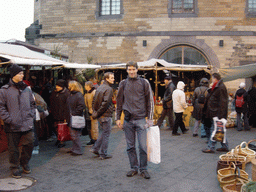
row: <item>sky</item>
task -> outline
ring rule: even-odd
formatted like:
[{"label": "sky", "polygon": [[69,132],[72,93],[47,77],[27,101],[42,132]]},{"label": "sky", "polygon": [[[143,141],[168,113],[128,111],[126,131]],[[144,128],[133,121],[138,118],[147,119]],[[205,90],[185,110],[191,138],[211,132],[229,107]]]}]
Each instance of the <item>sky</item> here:
[{"label": "sky", "polygon": [[0,0],[0,41],[3,41],[12,39],[16,39],[21,41],[25,41],[25,29],[31,25],[33,23],[34,19],[34,1],[36,0]]}]

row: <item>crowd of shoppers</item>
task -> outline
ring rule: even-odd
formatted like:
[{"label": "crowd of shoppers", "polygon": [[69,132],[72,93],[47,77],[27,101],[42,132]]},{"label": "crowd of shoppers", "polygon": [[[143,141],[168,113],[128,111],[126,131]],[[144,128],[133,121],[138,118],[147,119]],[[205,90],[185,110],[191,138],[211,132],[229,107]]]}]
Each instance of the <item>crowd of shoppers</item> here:
[{"label": "crowd of shoppers", "polygon": [[[109,139],[112,127],[112,116],[115,109],[114,104],[116,104],[116,111],[115,118],[117,126],[124,130],[127,146],[127,152],[130,164],[130,169],[125,176],[132,177],[139,173],[146,179],[150,179],[150,175],[147,170],[147,128],[153,125],[153,118],[154,104],[153,93],[150,84],[147,79],[139,77],[138,72],[138,66],[136,62],[130,62],[125,65],[128,77],[120,82],[118,88],[115,98],[112,86],[115,80],[113,72],[106,72],[100,86],[97,86],[90,81],[85,82],[84,89],[81,84],[74,80],[67,81],[60,79],[56,81],[55,89],[51,88],[50,84],[43,89],[44,95],[34,88],[29,88],[29,82],[23,80],[24,75],[23,70],[20,66],[13,64],[9,69],[11,78],[9,82],[0,89],[0,117],[4,123],[4,129],[8,137],[9,158],[11,171],[14,178],[20,178],[22,173],[30,174],[31,170],[29,164],[32,155],[33,147],[38,146],[39,134],[39,130],[43,120],[47,120],[46,126],[48,126],[51,136],[58,136],[58,124],[67,123],[72,140],[72,148],[67,152],[74,156],[82,155],[83,153],[80,137],[82,134],[83,129],[74,127],[71,120],[73,116],[78,116],[86,119],[86,129],[88,132],[90,140],[88,146],[92,145],[90,151],[98,156],[101,161],[113,157],[108,152]],[[222,119],[227,119],[228,109],[228,93],[219,73],[214,73],[212,76],[212,84],[209,88],[209,80],[205,78],[200,79],[200,85],[195,90],[192,99],[193,110],[192,115],[195,120],[193,132],[193,137],[198,136],[198,131],[200,123],[202,123],[207,139],[207,148],[201,151],[205,153],[214,153],[216,143],[212,136],[215,118]],[[186,85],[181,80],[177,84],[177,89],[172,81],[172,76],[170,75],[165,77],[164,81],[166,90],[163,99],[163,110],[161,115],[156,124],[160,127],[167,115],[170,127],[167,129],[172,130],[172,136],[179,136],[178,127],[184,135],[188,131],[183,121],[183,114],[187,106],[184,89]],[[250,118],[255,116],[256,89],[254,86],[247,92],[245,89],[245,83],[241,83],[235,95],[234,100],[235,109],[237,113],[237,130],[250,130],[249,124],[254,126],[255,120]],[[227,139],[225,137],[225,141],[221,142],[222,147],[217,149],[217,151],[225,152],[229,151]],[[59,149],[65,146],[65,142],[57,140],[56,145]],[[139,154],[137,156],[136,144],[138,142]],[[124,120],[122,125],[121,116],[122,112],[124,115]],[[22,145],[22,150],[20,154],[18,145]],[[243,117],[243,126],[240,118]],[[172,115],[175,114],[175,122]]]}]

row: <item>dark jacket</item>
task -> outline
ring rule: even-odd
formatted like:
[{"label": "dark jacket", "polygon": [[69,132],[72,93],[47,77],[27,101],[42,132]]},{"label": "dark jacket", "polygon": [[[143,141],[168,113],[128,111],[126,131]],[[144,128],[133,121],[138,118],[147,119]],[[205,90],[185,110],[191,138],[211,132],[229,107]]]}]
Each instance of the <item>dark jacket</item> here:
[{"label": "dark jacket", "polygon": [[220,80],[212,91],[211,89],[208,89],[208,93],[204,107],[203,111],[205,118],[211,119],[214,117],[218,117],[219,119],[223,118],[227,119],[228,107],[228,95],[226,87],[223,82],[224,81]]},{"label": "dark jacket", "polygon": [[253,88],[248,91],[249,99],[248,106],[249,104],[249,111],[250,115],[252,115],[256,114],[256,89],[255,87],[251,87]]},{"label": "dark jacket", "polygon": [[201,120],[202,118],[202,113],[204,105],[205,104],[198,103],[198,99],[199,95],[204,94],[207,98],[207,95],[208,91],[207,91],[209,88],[205,86],[199,86],[201,87],[197,87],[194,92],[192,99],[192,103],[194,108],[192,114],[193,117],[197,120]]},{"label": "dark jacket", "polygon": [[154,105],[152,91],[151,87],[148,81],[148,80],[140,78],[141,77],[133,78],[128,78],[120,82],[116,100],[117,102],[116,116],[116,120],[120,120],[120,117],[123,110],[125,110],[129,112],[131,116],[130,120],[131,119],[142,119],[146,117],[148,117],[148,119],[153,119],[153,115]]},{"label": "dark jacket", "polygon": [[245,113],[248,112],[248,94],[245,89],[241,88],[237,90],[235,96],[234,102],[236,103],[236,99],[238,95],[240,98],[243,94],[244,102],[244,106],[243,104],[242,108],[239,108],[235,107],[236,111],[237,112],[241,113]]},{"label": "dark jacket", "polygon": [[112,117],[114,109],[114,106],[112,102],[113,92],[113,90],[109,83],[106,81],[104,81],[104,83],[98,87],[95,93],[93,101],[93,112],[92,116],[95,120],[95,118],[106,117]]},{"label": "dark jacket", "polygon": [[[72,91],[69,96],[67,101],[69,109],[69,113],[73,116],[83,116],[84,114],[85,105],[84,98],[81,92],[73,91]],[[70,120],[71,119],[68,119],[68,124]]]},{"label": "dark jacket", "polygon": [[2,87],[0,90],[0,118],[4,121],[5,125],[4,127],[6,132],[23,132],[28,131],[33,129],[33,120],[35,119],[36,109],[35,101],[33,97],[31,89],[24,83],[22,81],[22,89],[18,89],[10,79],[10,82]]},{"label": "dark jacket", "polygon": [[68,121],[69,119],[69,111],[67,101],[68,96],[69,98],[69,92],[66,87],[63,90],[59,92],[53,91],[50,98],[50,111],[53,116],[53,119],[56,121],[64,121],[64,120]]},{"label": "dark jacket", "polygon": [[172,94],[173,92],[176,88],[174,84],[172,83],[174,82],[169,82],[166,87],[166,90],[164,94],[163,101],[163,108],[166,109],[171,108],[171,110],[173,106],[172,103]]}]

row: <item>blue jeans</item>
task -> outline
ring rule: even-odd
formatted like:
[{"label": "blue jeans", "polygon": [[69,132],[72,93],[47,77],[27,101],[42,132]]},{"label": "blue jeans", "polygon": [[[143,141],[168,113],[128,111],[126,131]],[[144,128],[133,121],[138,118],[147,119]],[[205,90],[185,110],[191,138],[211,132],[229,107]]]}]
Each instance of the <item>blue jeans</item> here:
[{"label": "blue jeans", "polygon": [[[129,122],[125,120],[123,126],[126,138],[127,146],[127,151],[130,163],[130,166],[132,170],[134,170],[138,171],[138,168],[141,172],[142,171],[147,169],[147,131],[145,126],[146,124],[146,120],[144,119],[141,119],[137,120],[130,120]],[[139,164],[138,161],[136,150],[136,133],[137,131],[137,136],[139,148]]]},{"label": "blue jeans", "polygon": [[[218,141],[213,141],[211,140],[211,136],[210,137],[210,138],[208,142],[208,147],[206,148],[213,150],[215,150],[215,146],[217,142]],[[222,148],[229,149],[228,145],[228,141],[226,137],[226,143],[221,142],[221,144]],[[210,136],[211,134],[212,136],[213,129],[214,131],[214,125],[212,121],[211,129],[210,127],[211,132]]]},{"label": "blue jeans", "polygon": [[78,154],[82,154],[82,147],[80,138],[82,131],[82,129],[75,129],[71,128],[70,131],[71,136],[73,144],[72,147],[71,151],[74,153]]},{"label": "blue jeans", "polygon": [[112,125],[112,117],[100,117],[98,120],[99,125],[100,123],[99,129],[100,127],[100,134],[97,140],[92,148],[93,150],[98,152],[101,157],[103,157],[107,156],[108,143],[110,134],[111,133]]},{"label": "blue jeans", "polygon": [[[250,128],[249,129],[249,124],[248,115],[246,111],[245,113],[243,113],[244,126],[244,130],[249,130]],[[237,112],[237,130],[243,130],[242,124],[241,121],[241,113],[239,112]]]}]

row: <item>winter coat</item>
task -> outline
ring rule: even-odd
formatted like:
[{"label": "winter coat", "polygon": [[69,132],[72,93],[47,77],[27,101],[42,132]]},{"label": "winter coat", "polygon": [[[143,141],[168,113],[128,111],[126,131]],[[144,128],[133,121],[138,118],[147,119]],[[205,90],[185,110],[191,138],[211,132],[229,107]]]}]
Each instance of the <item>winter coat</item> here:
[{"label": "winter coat", "polygon": [[[69,110],[69,114],[73,116],[83,116],[84,114],[85,104],[83,96],[81,92],[76,91],[72,91],[69,96],[67,100],[67,102]],[[70,123],[70,119],[69,118],[67,122]]]},{"label": "winter coat", "polygon": [[217,84],[213,90],[212,89],[208,89],[208,93],[206,99],[206,100],[203,111],[204,118],[211,119],[214,117],[218,117],[219,119],[223,118],[227,119],[228,107],[228,95],[226,87],[221,79]]},{"label": "winter coat", "polygon": [[116,99],[117,103],[116,114],[116,120],[120,120],[121,114],[123,110],[128,112],[130,117],[130,119],[136,119],[136,120],[145,118],[146,117],[149,119],[153,119],[153,115],[154,105],[152,90],[148,80],[139,77],[133,78],[128,77],[127,79],[121,81],[119,85],[118,91]]},{"label": "winter coat", "polygon": [[18,89],[11,80],[10,80],[8,84],[4,85],[0,90],[0,118],[4,121],[5,125],[4,126],[5,132],[24,132],[28,131],[33,130],[33,122],[36,117],[36,113],[35,112],[36,106],[35,101],[33,97],[32,92],[30,88],[28,88],[26,84],[22,82],[22,89]]},{"label": "winter coat", "polygon": [[109,83],[107,81],[103,81],[105,82],[97,88],[93,101],[93,112],[92,116],[95,120],[95,118],[106,117],[112,117],[113,112],[114,110],[114,106],[112,102],[113,92],[113,90]]},{"label": "winter coat", "polygon": [[187,107],[186,99],[185,94],[183,90],[184,90],[185,85],[184,83],[180,81],[177,85],[177,89],[173,91],[172,97],[173,101],[173,111],[176,113],[183,113]]},{"label": "winter coat", "polygon": [[67,102],[67,98],[68,98],[70,93],[69,92],[67,88],[64,88],[63,90],[59,92],[53,91],[50,98],[50,111],[52,114],[54,120],[57,121],[64,121],[64,120],[68,121],[69,119],[69,114]]},{"label": "winter coat", "polygon": [[93,111],[92,105],[94,96],[96,91],[97,90],[93,87],[90,91],[87,92],[89,93],[85,93],[84,98],[85,103],[86,107],[87,114],[86,112],[87,117],[86,115],[87,120],[90,120],[90,115],[92,115]]},{"label": "winter coat", "polygon": [[236,103],[236,99],[238,95],[240,98],[243,94],[244,102],[244,103],[242,107],[241,108],[235,107],[236,112],[243,113],[244,113],[248,112],[249,108],[248,110],[248,94],[245,89],[241,88],[237,90],[235,95],[234,102],[235,103]]},{"label": "winter coat", "polygon": [[194,95],[193,93],[192,99],[193,109],[194,107],[192,114],[193,118],[195,118],[197,120],[202,120],[202,117],[204,104],[198,103],[198,99],[199,95],[204,94],[206,99],[206,97],[208,92],[207,93],[208,87],[204,86],[199,86],[201,87],[197,87],[194,91]]},{"label": "winter coat", "polygon": [[163,107],[164,109],[173,108],[172,99],[172,94],[173,92],[176,88],[174,84],[172,83],[174,82],[169,82],[166,87],[166,90],[164,94],[163,101]]},{"label": "winter coat", "polygon": [[248,106],[249,104],[249,111],[250,115],[256,114],[256,89],[255,87],[251,87],[253,88],[248,91],[249,99]]}]

